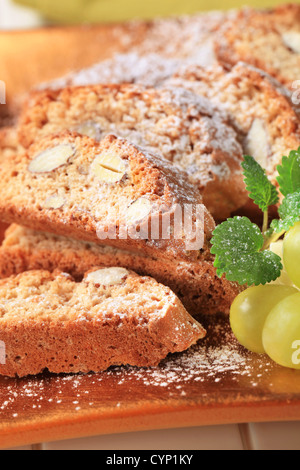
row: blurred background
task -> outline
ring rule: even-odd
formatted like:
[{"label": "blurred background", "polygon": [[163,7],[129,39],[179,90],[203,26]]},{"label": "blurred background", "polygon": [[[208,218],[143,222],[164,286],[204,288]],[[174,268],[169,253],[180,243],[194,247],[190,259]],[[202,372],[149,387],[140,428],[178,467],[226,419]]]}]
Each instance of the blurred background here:
[{"label": "blurred background", "polygon": [[[30,89],[43,83],[62,77],[71,72],[84,69],[119,54],[125,53],[145,35],[148,27],[143,22],[123,23],[127,20],[141,19],[198,13],[210,10],[226,10],[245,6],[256,7],[272,7],[284,3],[284,0],[152,0],[147,1],[139,0],[0,0],[0,80],[6,84],[6,102],[9,106],[1,106],[0,115],[15,115],[14,102],[21,102],[20,97]],[[197,45],[209,58],[212,53],[208,37]],[[169,37],[165,45],[172,48],[176,38]],[[62,25],[80,25],[75,27],[59,27]],[[113,27],[110,23],[118,23]],[[43,27],[48,25],[57,27]]]},{"label": "blurred background", "polygon": [[159,16],[166,16],[182,14],[188,14],[207,10],[236,8],[244,6],[265,7],[270,7],[284,3],[284,0],[210,0],[208,3],[207,0],[152,0],[148,1],[136,0],[0,0],[0,29],[4,30],[15,29],[24,29],[38,27],[47,24],[72,24],[95,23],[106,23],[117,22],[137,18],[149,19]]}]

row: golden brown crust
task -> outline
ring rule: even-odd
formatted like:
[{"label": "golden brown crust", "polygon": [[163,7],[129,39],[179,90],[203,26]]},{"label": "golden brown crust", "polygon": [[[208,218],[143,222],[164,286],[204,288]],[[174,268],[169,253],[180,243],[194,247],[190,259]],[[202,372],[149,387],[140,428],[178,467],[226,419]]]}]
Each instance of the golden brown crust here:
[{"label": "golden brown crust", "polygon": [[29,270],[42,269],[53,271],[57,269],[69,273],[79,281],[85,272],[94,266],[120,266],[134,271],[141,275],[148,275],[154,278],[159,282],[171,288],[178,296],[186,308],[193,316],[198,314],[211,315],[221,312],[228,315],[231,304],[242,288],[236,284],[220,278],[216,275],[212,255],[198,262],[190,262],[171,260],[161,260],[146,256],[141,253],[132,253],[105,246],[101,246],[77,241],[47,233],[34,231],[13,224],[7,231],[4,243],[0,249],[0,277],[3,278]]},{"label": "golden brown crust", "polygon": [[50,372],[59,373],[98,372],[114,365],[128,364],[143,367],[158,365],[160,361],[170,353],[183,351],[205,336],[206,332],[199,323],[190,316],[176,297],[170,290],[148,277],[140,277],[128,270],[125,277],[115,285],[96,284],[86,278],[80,283],[75,283],[71,277],[59,272],[51,274],[46,271],[32,271],[0,281],[0,294],[5,303],[0,306],[0,339],[5,345],[6,363],[0,366],[0,375],[15,376],[35,375],[47,368]]},{"label": "golden brown crust", "polygon": [[224,219],[246,202],[247,197],[241,171],[242,150],[235,132],[229,124],[226,113],[221,113],[218,107],[202,97],[180,87],[155,89],[147,89],[142,86],[124,85],[104,85],[80,87],[68,87],[61,90],[46,90],[42,92],[33,92],[30,96],[19,121],[19,138],[22,145],[27,147],[39,139],[62,130],[68,130],[91,134],[96,140],[110,133],[114,133],[151,152],[157,153],[188,174],[190,181],[198,187],[208,209],[216,219]]}]

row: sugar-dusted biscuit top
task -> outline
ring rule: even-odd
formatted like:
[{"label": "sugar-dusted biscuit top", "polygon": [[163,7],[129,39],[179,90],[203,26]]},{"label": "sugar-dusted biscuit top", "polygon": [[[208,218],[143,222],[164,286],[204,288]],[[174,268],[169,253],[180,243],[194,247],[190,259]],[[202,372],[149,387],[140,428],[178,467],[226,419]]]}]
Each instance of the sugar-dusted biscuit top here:
[{"label": "sugar-dusted biscuit top", "polygon": [[184,61],[177,57],[167,57],[156,52],[151,52],[143,54],[133,51],[116,54],[110,58],[96,63],[86,68],[71,72],[66,75],[50,81],[39,84],[35,90],[59,90],[66,87],[89,86],[103,84],[137,84],[149,87],[156,87],[162,84],[166,79],[171,77],[185,62],[190,63],[190,61]]},{"label": "sugar-dusted biscuit top", "polygon": [[290,98],[290,94],[283,86],[270,76],[258,69],[243,63],[239,63],[229,70],[218,65],[207,68],[196,66],[191,66],[174,75],[168,82],[172,86],[183,86],[202,96],[209,98],[213,103],[220,106],[227,112],[231,125],[236,129],[239,140],[243,148],[243,154],[249,154],[256,158],[266,170],[272,181],[276,183],[277,171],[277,165],[281,163],[282,157],[300,146],[300,122],[298,114]]},{"label": "sugar-dusted biscuit top", "polygon": [[229,19],[220,30],[216,42],[216,53],[219,60],[226,65],[233,65],[240,61],[246,62],[264,70],[276,78],[286,86],[291,87],[294,81],[299,80],[300,60],[300,5],[294,4],[281,6],[272,10],[261,10],[245,9],[238,11],[234,17]]},{"label": "sugar-dusted biscuit top", "polygon": [[[19,153],[3,161],[0,170],[1,183],[0,188],[0,218],[8,222],[16,222],[29,227],[98,243],[103,243],[130,250],[141,250],[151,255],[169,258],[202,259],[209,251],[209,241],[215,226],[214,220],[203,204],[200,194],[196,187],[189,182],[185,173],[167,161],[138,148],[127,141],[110,135],[99,143],[92,139],[75,133],[63,132],[62,134],[46,137],[37,141],[26,153]],[[186,210],[190,211],[190,219],[185,219]]]},{"label": "sugar-dusted biscuit top", "polygon": [[59,373],[98,372],[114,365],[155,366],[170,353],[183,351],[205,336],[206,332],[200,324],[189,315],[173,292],[149,277],[140,277],[135,273],[119,267],[103,268],[96,267],[86,273],[81,282],[75,282],[70,275],[57,271],[53,273],[40,270],[27,272],[0,281],[0,336],[6,352],[5,364],[0,365],[0,375],[17,376],[35,375],[47,368],[50,372]]},{"label": "sugar-dusted biscuit top", "polygon": [[215,33],[231,14],[227,12],[214,12],[186,16],[165,18],[158,18],[150,22],[136,23],[132,24],[132,28],[136,31],[138,25],[142,30],[139,40],[134,33],[129,39],[125,52],[117,53],[88,67],[76,70],[48,82],[39,84],[37,88],[60,89],[69,86],[86,86],[111,83],[137,83],[148,86],[156,86],[171,75],[184,64],[196,64],[208,65],[214,63],[216,59],[214,52],[214,41]]},{"label": "sugar-dusted biscuit top", "polygon": [[186,89],[178,87],[172,87],[157,89],[149,89],[134,85],[100,85],[96,86],[76,87],[32,93],[23,111],[19,124],[19,137],[21,144],[27,147],[35,141],[45,136],[65,129],[86,134],[97,140],[112,132],[151,152],[158,154],[189,175],[189,179],[199,190],[208,209],[216,219],[224,219],[245,203],[247,196],[241,172],[242,149],[237,139],[236,133],[229,123],[226,113],[221,112],[216,105]]}]

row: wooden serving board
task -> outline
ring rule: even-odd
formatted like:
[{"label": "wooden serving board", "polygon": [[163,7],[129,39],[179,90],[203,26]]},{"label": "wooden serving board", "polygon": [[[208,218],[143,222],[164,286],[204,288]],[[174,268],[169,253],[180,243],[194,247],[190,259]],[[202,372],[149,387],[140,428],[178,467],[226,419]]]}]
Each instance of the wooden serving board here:
[{"label": "wooden serving board", "polygon": [[[227,318],[221,317],[202,321],[208,329],[208,337],[186,353],[170,356],[157,369],[114,368],[104,373],[69,376],[44,375],[22,379],[0,378],[0,448],[5,448],[55,440],[110,433],[202,425],[270,421],[300,420],[300,373],[277,366],[266,357],[251,354],[240,347],[232,335]],[[94,62],[105,58],[114,52],[124,51],[145,34],[147,25],[137,24],[134,28],[130,26],[67,28],[52,28],[33,31],[0,33],[0,80],[7,82],[8,104],[18,95],[40,82],[60,76],[71,70],[90,65]]]},{"label": "wooden serving board", "polygon": [[80,375],[43,375],[21,379],[0,378],[0,448],[4,448],[49,441],[112,433],[193,426],[251,422],[300,420],[300,372],[282,368],[276,365],[265,356],[259,356],[245,351],[233,337],[227,318],[221,316],[204,322],[208,330],[207,338],[187,352],[170,356],[158,368],[140,369],[129,367],[115,367],[104,373]]}]

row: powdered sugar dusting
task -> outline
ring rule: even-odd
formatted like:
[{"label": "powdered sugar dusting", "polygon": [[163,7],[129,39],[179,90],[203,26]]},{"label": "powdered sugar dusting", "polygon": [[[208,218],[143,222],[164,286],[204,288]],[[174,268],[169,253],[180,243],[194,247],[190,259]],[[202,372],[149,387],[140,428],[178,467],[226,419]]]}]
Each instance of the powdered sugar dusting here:
[{"label": "powdered sugar dusting", "polygon": [[147,32],[143,41],[133,46],[132,49],[140,54],[146,54],[153,51],[159,51],[164,57],[177,57],[183,60],[189,60],[195,63],[202,63],[205,59],[210,62],[214,60],[214,56],[210,54],[212,50],[211,44],[213,39],[214,32],[219,28],[226,18],[232,14],[231,12],[227,13],[219,12],[210,12],[205,14],[164,19],[158,19],[153,22]]},{"label": "powdered sugar dusting", "polygon": [[145,86],[155,87],[161,84],[166,79],[170,77],[178,70],[181,65],[181,61],[177,59],[163,57],[156,53],[151,53],[144,55],[140,55],[135,52],[131,52],[123,54],[117,54],[111,58],[95,64],[93,66],[71,73],[66,76],[45,84],[39,85],[39,89],[49,88],[54,89],[59,89],[68,86],[85,86],[94,85],[102,83],[110,83],[114,84],[129,83],[143,84]]},{"label": "powdered sugar dusting", "polygon": [[76,71],[49,83],[43,84],[38,88],[52,88],[56,89],[68,86],[78,86],[105,83],[138,83],[148,86],[157,86],[167,78],[171,77],[182,65],[197,64],[204,66],[212,65],[217,61],[214,51],[214,33],[229,14],[218,12],[211,12],[206,14],[165,19],[158,19],[152,22],[148,27],[144,37],[140,42],[133,44],[127,40],[127,44],[129,52],[117,53],[112,57],[87,68]]},{"label": "powdered sugar dusting", "polygon": [[96,374],[62,375],[45,375],[17,380],[5,378],[0,378],[0,414],[2,418],[11,421],[17,419],[16,413],[20,416],[37,413],[41,416],[58,415],[62,412],[77,413],[84,413],[107,409],[119,410],[126,406],[136,407],[146,402],[161,406],[169,400],[185,400],[204,404],[222,402],[234,403],[251,398],[252,402],[272,399],[272,394],[278,385],[277,375],[283,372],[289,374],[289,370],[280,368],[265,356],[258,356],[243,349],[234,338],[227,319],[221,318],[209,320],[207,338],[191,348],[186,352],[169,356],[157,367],[147,368],[125,367],[114,367],[105,372]]}]

